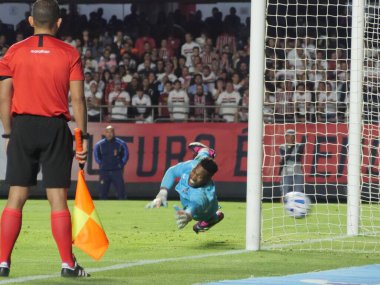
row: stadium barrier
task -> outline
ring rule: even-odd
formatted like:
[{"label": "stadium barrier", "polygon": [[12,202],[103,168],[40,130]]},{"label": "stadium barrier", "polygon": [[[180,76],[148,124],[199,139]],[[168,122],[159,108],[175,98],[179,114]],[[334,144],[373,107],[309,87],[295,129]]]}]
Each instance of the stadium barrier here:
[{"label": "stadium barrier", "polygon": [[[216,183],[218,195],[221,200],[244,200],[246,191],[247,159],[247,140],[248,125],[244,123],[176,123],[142,124],[112,123],[118,136],[128,143],[130,158],[124,172],[128,199],[151,199],[159,189],[159,185],[165,171],[169,167],[181,161],[191,159],[191,153],[186,149],[189,142],[200,141],[217,149],[216,160],[219,166],[219,170],[214,179]],[[310,193],[316,193],[315,199],[328,199],[332,201],[339,199],[345,199],[347,178],[347,124],[265,124],[263,172],[264,192],[264,200],[279,196],[279,186],[280,178],[278,174],[280,157],[278,151],[279,146],[284,142],[284,130],[291,128],[296,130],[296,140],[305,144],[303,160],[305,179],[305,192]],[[89,147],[90,156],[86,165],[86,180],[95,199],[98,195],[98,166],[94,160],[92,153],[95,143],[102,138],[103,131],[109,123],[89,123],[88,130],[90,134]],[[363,142],[363,151],[366,155],[362,163],[362,173],[379,173],[379,155],[378,151],[379,139]],[[74,161],[72,173],[73,182],[68,196],[73,197],[78,167]],[[37,198],[45,196],[45,192],[39,185],[30,195]],[[378,132],[377,127],[370,125],[365,125],[366,132]],[[7,193],[7,186],[2,182],[0,196],[4,197]],[[374,182],[365,178],[363,183]],[[5,161],[1,161],[1,166],[5,168]],[[115,197],[112,190],[109,197]],[[174,190],[170,196],[176,197]],[[76,124],[70,124],[73,129]],[[365,190],[362,195],[366,195]]]}]

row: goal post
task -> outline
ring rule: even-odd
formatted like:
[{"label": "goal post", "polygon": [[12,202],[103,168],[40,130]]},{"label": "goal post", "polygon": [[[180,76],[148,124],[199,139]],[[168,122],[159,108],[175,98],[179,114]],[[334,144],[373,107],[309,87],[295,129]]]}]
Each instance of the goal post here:
[{"label": "goal post", "polygon": [[361,180],[361,144],[362,122],[363,73],[364,45],[364,28],[365,24],[364,17],[364,0],[353,0],[352,7],[352,20],[351,57],[350,103],[349,114],[348,166],[347,189],[347,234],[351,236],[357,236],[359,233],[359,227]]},{"label": "goal post", "polygon": [[[246,250],[260,250],[261,228],[261,208],[262,186],[262,153],[263,121],[263,96],[250,96],[249,101],[248,136],[248,150],[249,148],[247,162],[247,182],[246,199],[247,203],[246,218]],[[265,44],[265,22],[266,0],[251,1],[251,35],[256,35],[250,38],[250,55],[249,94],[264,94],[264,76]]]},{"label": "goal post", "polygon": [[[380,249],[378,238],[380,231],[380,26],[380,0],[315,0],[281,1],[252,1],[251,8],[250,86],[248,133],[246,237],[246,250],[289,248],[303,250],[313,250],[375,252]],[[303,191],[311,200],[313,205],[311,213],[302,219],[294,219],[287,214],[282,203],[283,191]],[[295,143],[288,142],[287,133],[295,133]],[[293,152],[288,157],[279,151],[281,147]]]}]

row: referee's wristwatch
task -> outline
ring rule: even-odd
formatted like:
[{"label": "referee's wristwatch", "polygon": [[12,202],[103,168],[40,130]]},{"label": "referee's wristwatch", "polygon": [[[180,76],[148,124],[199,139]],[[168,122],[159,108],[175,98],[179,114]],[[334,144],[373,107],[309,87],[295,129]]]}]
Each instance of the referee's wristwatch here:
[{"label": "referee's wristwatch", "polygon": [[2,136],[1,134],[2,138],[7,139],[9,139],[11,135],[9,134],[2,134]]}]

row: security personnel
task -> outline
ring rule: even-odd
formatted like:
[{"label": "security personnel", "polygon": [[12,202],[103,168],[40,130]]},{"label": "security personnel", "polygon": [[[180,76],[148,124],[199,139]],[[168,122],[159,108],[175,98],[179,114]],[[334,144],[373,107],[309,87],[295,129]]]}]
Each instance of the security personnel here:
[{"label": "security personnel", "polygon": [[110,125],[106,127],[104,134],[105,137],[96,143],[94,150],[94,156],[96,161],[99,165],[100,171],[100,199],[107,199],[109,190],[111,183],[113,184],[117,191],[118,199],[122,200],[126,199],[124,186],[123,171],[129,157],[129,153],[128,148],[125,142],[115,136],[115,132],[113,127]]}]

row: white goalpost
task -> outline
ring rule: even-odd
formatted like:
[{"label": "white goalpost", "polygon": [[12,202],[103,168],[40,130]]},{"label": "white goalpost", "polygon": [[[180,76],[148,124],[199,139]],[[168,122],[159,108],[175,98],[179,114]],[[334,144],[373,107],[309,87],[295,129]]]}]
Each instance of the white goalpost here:
[{"label": "white goalpost", "polygon": [[361,0],[353,0],[352,19],[356,19],[352,23],[351,59],[350,97],[349,127],[348,162],[347,193],[347,234],[351,236],[357,236],[359,232],[360,198],[360,188],[361,148],[362,114],[362,102],[363,74],[362,70],[364,54],[364,6],[364,2]]},{"label": "white goalpost", "polygon": [[[378,237],[380,230],[380,44],[380,0],[311,0],[285,1],[266,0],[251,2],[250,87],[247,180],[246,244],[246,250],[273,249],[319,250],[365,252],[378,252],[380,248]],[[284,210],[283,193],[290,191],[303,192],[309,197],[313,206],[306,218],[295,219]],[[295,141],[291,142],[286,134],[295,134]]]},{"label": "white goalpost", "polygon": [[[256,151],[248,151],[247,166],[247,199],[246,222],[246,249],[251,250],[256,250],[260,249],[261,230],[261,212],[262,166],[262,154],[261,156],[263,129],[263,115],[262,111],[263,101],[263,96],[258,96],[253,100],[252,95],[249,100],[248,139],[248,148]],[[265,15],[266,1],[255,1],[251,2],[251,33],[256,35],[254,39],[251,36],[250,57],[249,94],[264,94],[264,63],[265,55],[264,51],[265,35]],[[255,57],[251,56],[255,53]]]}]

